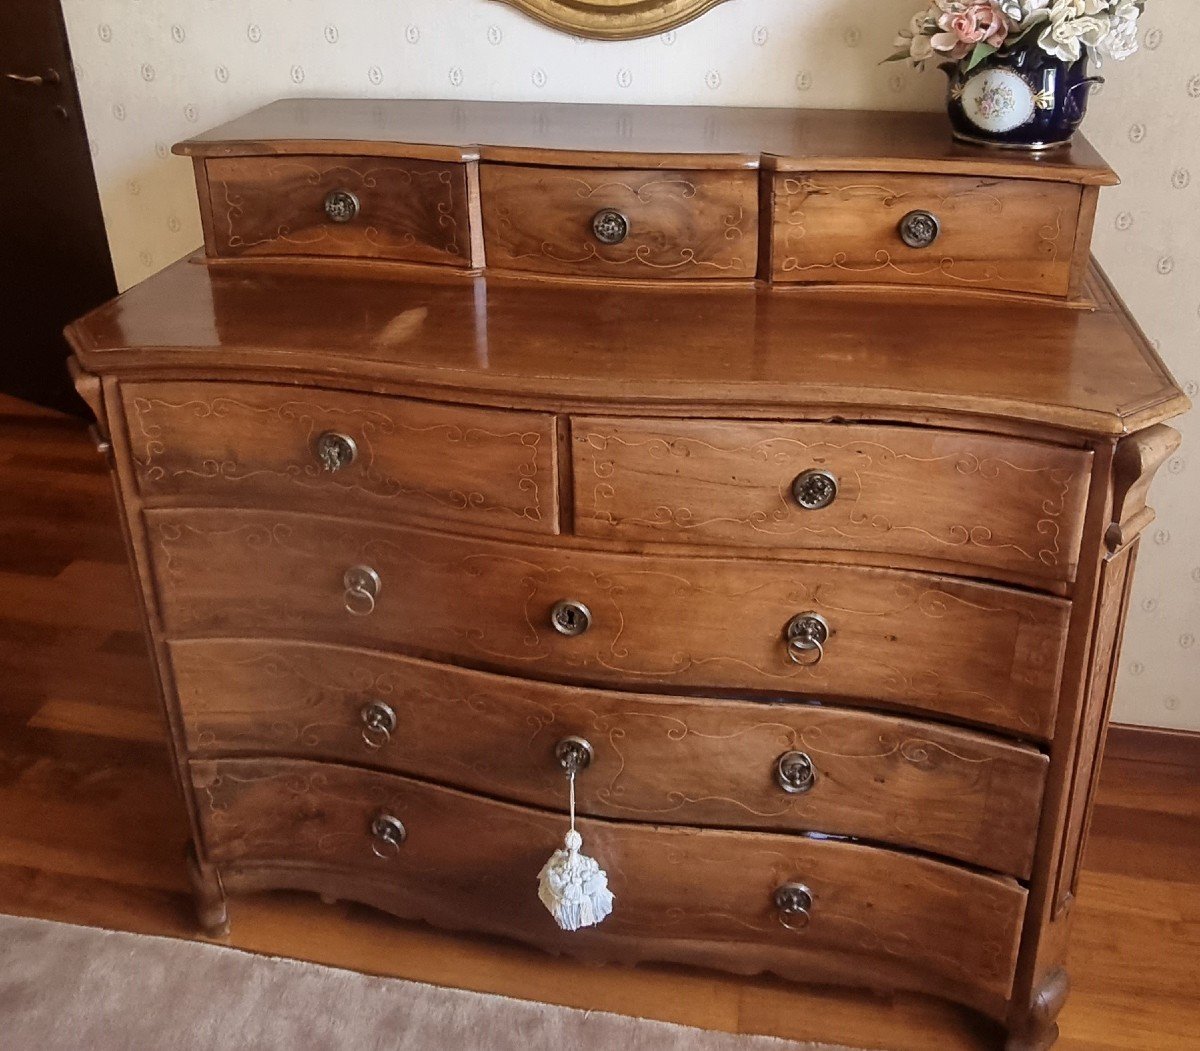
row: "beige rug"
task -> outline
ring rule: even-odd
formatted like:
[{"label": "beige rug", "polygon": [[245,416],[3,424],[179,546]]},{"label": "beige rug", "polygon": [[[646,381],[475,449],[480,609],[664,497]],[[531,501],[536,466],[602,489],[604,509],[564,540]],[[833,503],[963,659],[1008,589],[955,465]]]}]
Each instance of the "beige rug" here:
[{"label": "beige rug", "polygon": [[33,919],[0,916],[0,1046],[5,1051],[408,1051],[706,1051],[844,1051],[835,1047],[709,1032],[686,1027],[390,979],[186,941],[120,933]]}]

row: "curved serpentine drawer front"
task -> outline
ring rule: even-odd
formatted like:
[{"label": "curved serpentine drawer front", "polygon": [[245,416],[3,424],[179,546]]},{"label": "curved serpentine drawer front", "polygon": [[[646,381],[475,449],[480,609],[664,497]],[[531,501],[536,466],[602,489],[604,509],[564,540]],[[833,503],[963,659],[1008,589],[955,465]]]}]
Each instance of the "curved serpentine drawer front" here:
[{"label": "curved serpentine drawer front", "polygon": [[[850,843],[781,835],[580,821],[586,848],[607,870],[617,907],[601,927],[563,935],[534,893],[538,872],[566,832],[566,815],[491,801],[389,775],[326,764],[274,759],[191,762],[208,857],[227,873],[267,865],[324,871],[326,893],[344,890],[407,914],[560,947],[569,938],[572,952],[623,940],[642,958],[667,958],[689,948],[694,963],[712,942],[751,967],[798,972],[817,961],[822,979],[862,982],[864,974],[880,977],[885,985],[920,989],[994,1009],[1009,992],[1026,893],[1015,882],[918,857]],[[803,885],[811,900],[804,911],[796,885]]]},{"label": "curved serpentine drawer front", "polygon": [[772,274],[776,281],[920,285],[1061,295],[1068,293],[1083,197],[1077,184],[1017,179],[866,172],[779,173],[775,178]]},{"label": "curved serpentine drawer front", "polygon": [[1053,580],[1075,579],[1092,462],[1090,451],[988,435],[909,427],[692,420],[576,418],[572,420],[576,532],[592,537],[790,548],[820,548],[911,555]]},{"label": "curved serpentine drawer front", "polygon": [[758,262],[758,181],[756,171],[595,170],[543,168],[485,164],[481,165],[481,206],[488,267],[550,274],[624,278],[642,280],[681,279],[753,278]]},{"label": "curved serpentine drawer front", "polygon": [[281,512],[213,508],[145,511],[164,627],[169,635],[293,635],[353,644],[398,646],[536,677],[621,685],[749,689],[891,702],[1045,738],[1051,733],[1070,606],[1065,600],[950,578],[882,569],[742,560],[638,556],[493,541]]},{"label": "curved serpentine drawer front", "polygon": [[205,164],[211,208],[210,252],[219,256],[295,256],[356,257],[468,267],[471,260],[471,237],[466,170],[462,164],[378,157],[330,156],[253,156],[208,159]]},{"label": "curved serpentine drawer front", "polygon": [[1029,874],[1048,758],[1036,750],[975,733],[888,715],[842,708],[627,694],[521,680],[379,652],[277,640],[179,640],[169,644],[190,755],[281,754],[376,766],[514,801],[553,808],[561,807],[566,781],[555,748],[571,736],[588,742],[592,760],[576,781],[580,813],[638,821],[833,833],[921,849],[1023,878]]},{"label": "curved serpentine drawer front", "polygon": [[132,464],[140,493],[147,499],[182,498],[292,507],[298,510],[381,514],[397,520],[417,518],[471,522],[531,532],[550,533],[558,531],[555,421],[550,415],[458,406],[329,390],[268,385],[179,382],[123,385],[121,391],[130,437]]}]

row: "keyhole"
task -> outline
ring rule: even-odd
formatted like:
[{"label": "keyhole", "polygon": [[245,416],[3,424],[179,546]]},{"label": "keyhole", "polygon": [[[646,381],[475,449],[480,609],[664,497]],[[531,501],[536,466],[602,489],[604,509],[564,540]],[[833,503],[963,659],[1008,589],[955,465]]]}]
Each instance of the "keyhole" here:
[{"label": "keyhole", "polygon": [[556,631],[565,636],[572,637],[583,634],[590,627],[591,615],[587,607],[580,602],[565,600],[557,603],[551,611],[551,624]]}]

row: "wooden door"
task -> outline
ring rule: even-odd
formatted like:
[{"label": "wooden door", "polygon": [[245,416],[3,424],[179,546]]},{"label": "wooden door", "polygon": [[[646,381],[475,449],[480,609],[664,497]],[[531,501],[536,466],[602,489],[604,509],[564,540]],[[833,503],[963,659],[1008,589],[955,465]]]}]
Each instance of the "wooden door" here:
[{"label": "wooden door", "polygon": [[59,0],[4,0],[0,5],[0,201],[0,363],[0,391],[55,407],[83,412],[66,373],[67,346],[60,332],[66,324],[116,294],[116,287]]}]

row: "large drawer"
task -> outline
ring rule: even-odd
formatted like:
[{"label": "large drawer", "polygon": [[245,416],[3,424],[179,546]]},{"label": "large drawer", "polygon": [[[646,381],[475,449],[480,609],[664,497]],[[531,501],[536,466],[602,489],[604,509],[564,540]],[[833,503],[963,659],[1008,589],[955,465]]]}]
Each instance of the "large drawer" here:
[{"label": "large drawer", "polygon": [[[746,832],[660,827],[584,819],[579,823],[586,850],[606,868],[615,897],[615,912],[597,928],[561,933],[537,898],[537,874],[566,831],[566,814],[527,809],[389,775],[318,763],[263,759],[191,762],[207,853],[234,885],[239,871],[275,867],[274,883],[306,885],[305,871],[321,873],[324,893],[365,900],[434,922],[509,935],[559,950],[640,957],[722,962],[745,970],[770,969],[809,979],[922,989],[997,1011],[1010,989],[1026,893],[1015,882],[918,857],[846,842]],[[776,906],[776,892],[791,884],[803,884],[811,893],[810,921]],[[383,816],[401,821],[406,836],[399,844],[372,834]]]},{"label": "large drawer", "polygon": [[914,427],[653,419],[576,418],[573,422],[575,531],[593,537],[769,547],[866,551],[913,556],[1055,580],[1075,578],[1093,455],[1087,451],[1001,437]]},{"label": "large drawer", "polygon": [[[154,510],[145,511],[164,627],[170,635],[302,637],[418,650],[536,677],[635,687],[746,689],[891,702],[1044,737],[1051,733],[1070,604],[1064,600],[954,579],[891,570],[747,560],[649,557],[484,540],[321,517],[238,509]],[[824,618],[829,635],[820,650],[808,641],[819,636],[816,618]],[[784,636],[798,617],[802,638],[790,646]],[[551,613],[563,601],[587,607],[560,607],[557,629]]]},{"label": "large drawer", "polygon": [[1079,185],[1044,181],[958,176],[864,172],[819,172],[775,175],[772,275],[776,281],[790,282],[912,285],[1032,293],[1061,298],[1068,295],[1083,195]]},{"label": "large drawer", "polygon": [[342,513],[381,513],[394,520],[417,518],[456,520],[536,532],[557,531],[555,421],[550,415],[440,404],[380,396],[269,385],[178,382],[122,385],[121,394],[130,437],[132,466],[140,493],[147,498],[172,497]]},{"label": "large drawer", "polygon": [[1022,877],[1029,875],[1048,758],[1034,749],[935,724],[845,708],[627,694],[539,683],[363,650],[285,641],[181,640],[170,646],[188,748],[193,756],[232,753],[285,754],[373,765],[525,803],[557,808],[563,801],[563,771],[555,755],[558,743],[575,735],[591,744],[593,759],[576,784],[581,813],[661,823],[814,831],[853,836],[932,852]]},{"label": "large drawer", "polygon": [[551,274],[648,280],[677,279],[750,278],[756,275],[758,224],[757,174],[752,171],[637,171],[537,168],[484,163],[481,168],[482,216],[488,267]]},{"label": "large drawer", "polygon": [[200,202],[211,212],[206,234],[210,254],[219,256],[337,256],[467,266],[471,263],[471,237],[466,169],[464,165],[402,158],[338,156],[250,156],[208,159],[205,163],[209,200]]}]

